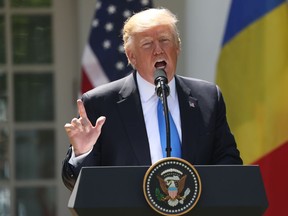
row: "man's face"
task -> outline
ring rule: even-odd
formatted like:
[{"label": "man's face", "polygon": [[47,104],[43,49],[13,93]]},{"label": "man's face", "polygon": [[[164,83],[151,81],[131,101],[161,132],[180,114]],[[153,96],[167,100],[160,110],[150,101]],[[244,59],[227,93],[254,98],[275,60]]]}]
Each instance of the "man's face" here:
[{"label": "man's face", "polygon": [[166,25],[160,25],[162,26],[157,26],[136,34],[134,36],[131,48],[130,50],[127,50],[127,55],[131,63],[137,70],[144,79],[151,83],[154,83],[154,72],[157,68],[164,69],[167,74],[168,82],[172,79],[176,71],[177,59],[180,49],[177,40],[173,34],[170,27]]}]

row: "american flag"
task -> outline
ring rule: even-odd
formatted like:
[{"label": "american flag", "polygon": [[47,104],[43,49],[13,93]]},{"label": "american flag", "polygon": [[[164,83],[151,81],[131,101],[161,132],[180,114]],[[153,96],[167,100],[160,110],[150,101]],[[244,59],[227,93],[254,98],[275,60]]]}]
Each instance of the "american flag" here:
[{"label": "american flag", "polygon": [[123,77],[131,73],[132,69],[128,64],[124,51],[122,39],[122,27],[125,20],[136,12],[152,7],[152,0],[97,0],[95,10],[95,14],[92,21],[88,44],[86,44],[82,58],[82,75],[81,92],[83,93],[97,86]]}]

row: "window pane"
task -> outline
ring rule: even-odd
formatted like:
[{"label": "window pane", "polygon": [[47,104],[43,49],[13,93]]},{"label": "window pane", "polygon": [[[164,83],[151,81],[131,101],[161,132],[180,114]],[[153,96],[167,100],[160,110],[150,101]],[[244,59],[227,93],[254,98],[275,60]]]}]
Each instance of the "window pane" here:
[{"label": "window pane", "polygon": [[31,74],[27,73],[23,74],[15,74],[14,79],[14,114],[16,122],[31,121],[50,121],[54,120],[54,111],[53,82],[53,76],[51,73],[39,74]]},{"label": "window pane", "polygon": [[15,174],[17,179],[50,179],[55,177],[55,139],[53,130],[17,130],[15,134],[15,157],[16,163]]},{"label": "window pane", "polygon": [[0,180],[8,179],[9,177],[10,170],[9,163],[9,151],[8,146],[9,148],[8,135],[8,130],[0,127]]},{"label": "window pane", "polygon": [[15,7],[40,7],[51,6],[51,0],[12,0],[12,6]]},{"label": "window pane", "polygon": [[5,96],[0,96],[0,122],[6,122],[7,120],[7,97]]},{"label": "window pane", "polygon": [[51,17],[46,15],[18,15],[12,17],[13,33],[13,62],[16,64],[31,64],[52,63],[52,40]]},{"label": "window pane", "polygon": [[9,189],[4,187],[0,187],[0,215],[3,216],[9,216],[10,214],[10,191]]},{"label": "window pane", "polygon": [[[0,45],[0,64],[4,64],[5,62],[6,57],[5,54],[5,31],[4,31],[5,29],[4,16],[1,15],[0,18],[0,42],[1,40]],[[0,3],[0,8],[1,6],[1,1]],[[3,7],[3,3],[2,1],[2,5]]]},{"label": "window pane", "polygon": [[5,72],[1,72],[1,69],[0,72],[0,122],[4,122],[7,121],[7,83],[6,76]]},{"label": "window pane", "polygon": [[16,189],[16,215],[23,216],[37,216],[35,215],[44,216],[55,216],[56,214],[56,191],[54,187],[44,188],[45,187],[42,187],[38,188],[20,188]]}]

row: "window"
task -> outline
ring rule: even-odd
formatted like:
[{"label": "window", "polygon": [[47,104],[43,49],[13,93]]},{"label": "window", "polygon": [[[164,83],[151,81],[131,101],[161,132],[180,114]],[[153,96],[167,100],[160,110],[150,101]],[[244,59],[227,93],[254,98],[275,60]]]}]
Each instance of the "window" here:
[{"label": "window", "polygon": [[8,1],[0,0],[0,116],[0,211],[0,215],[46,215],[53,216],[57,214],[57,197],[56,150],[55,121],[55,69],[53,55],[53,13],[52,0],[14,0]]}]

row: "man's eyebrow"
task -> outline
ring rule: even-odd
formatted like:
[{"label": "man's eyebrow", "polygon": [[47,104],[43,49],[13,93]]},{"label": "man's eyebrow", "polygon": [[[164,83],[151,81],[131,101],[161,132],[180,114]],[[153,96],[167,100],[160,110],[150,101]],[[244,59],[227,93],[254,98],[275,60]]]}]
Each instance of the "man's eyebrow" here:
[{"label": "man's eyebrow", "polygon": [[160,34],[160,38],[166,37],[169,38],[173,36],[169,33],[165,32],[166,33],[162,33]]},{"label": "man's eyebrow", "polygon": [[141,43],[148,41],[152,39],[153,38],[148,36],[143,38],[140,40],[140,44]]}]

